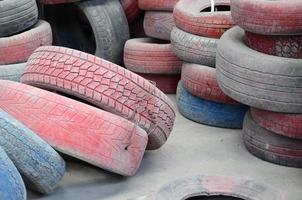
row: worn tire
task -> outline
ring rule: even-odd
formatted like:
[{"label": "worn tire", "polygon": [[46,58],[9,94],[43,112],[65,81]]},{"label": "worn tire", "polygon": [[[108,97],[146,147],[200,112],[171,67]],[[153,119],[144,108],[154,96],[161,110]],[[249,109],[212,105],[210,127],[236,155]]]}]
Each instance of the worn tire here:
[{"label": "worn tire", "polygon": [[17,63],[26,62],[29,57],[34,51],[38,47],[46,45],[52,45],[52,31],[49,23],[40,19],[37,24],[36,24],[29,30],[13,36],[0,38],[0,47],[1,51],[0,56],[0,65],[3,65]]},{"label": "worn tire", "polygon": [[247,112],[248,107],[243,105],[235,105],[218,103],[210,101],[205,100],[201,98],[194,96],[187,91],[183,86],[181,80],[178,85],[176,97],[179,110],[181,114],[187,118],[196,122],[208,125],[213,126],[228,128],[236,128],[241,129],[242,127],[243,120],[246,110]]},{"label": "worn tire", "polygon": [[171,46],[173,51],[176,55],[176,56],[182,60],[187,62],[210,66],[211,67],[215,67],[216,53],[218,43],[218,39],[199,36],[191,34],[181,30],[176,27],[174,27],[171,33]]},{"label": "worn tire", "polygon": [[140,9],[149,11],[153,10],[160,11],[173,11],[173,9],[176,4],[179,0],[138,0],[139,6]]},{"label": "worn tire", "polygon": [[236,24],[243,28],[244,30],[255,33],[267,35],[302,35],[302,4],[300,0],[285,1],[279,0],[274,1],[266,0],[232,0],[231,5],[232,17]]},{"label": "worn tire", "polygon": [[[131,120],[147,131],[149,138],[148,149],[156,149],[162,146],[169,136],[172,130],[175,118],[174,106],[169,98],[148,81],[137,75],[125,69],[107,61],[85,53],[70,49],[61,47],[50,46],[48,47],[39,47],[29,59],[27,68],[21,80],[28,84],[40,87],[59,91],[81,98],[106,110],[130,120]],[[139,119],[132,119],[134,112],[138,112],[137,114]]]},{"label": "worn tire", "polygon": [[[204,11],[204,9],[211,7],[211,1],[207,0],[180,0],[176,5],[173,13],[175,19],[175,23],[177,27],[187,32],[197,35],[214,38],[220,38],[223,33],[228,29],[232,27],[234,24],[232,20],[230,11],[220,11],[212,13],[210,12]],[[215,6],[230,6],[230,0],[215,0]]]},{"label": "worn tire", "polygon": [[140,16],[141,12],[141,11],[138,6],[138,0],[120,0],[122,6],[126,16],[129,23],[132,23],[134,21]]},{"label": "worn tire", "polygon": [[20,64],[2,65],[0,65],[0,80],[9,80],[17,82],[20,82],[21,76],[25,70],[26,66],[26,63],[20,63]]},{"label": "worn tire", "polygon": [[134,38],[136,39],[131,39],[126,42],[124,53],[124,61],[126,68],[134,72],[142,73],[159,74],[180,74],[182,63],[181,59],[178,59],[171,49],[171,45],[167,43],[162,43],[158,40],[150,38]]},{"label": "worn tire", "polygon": [[244,143],[249,152],[263,160],[282,165],[286,166],[295,167],[302,167],[302,140],[295,139],[282,136],[270,131],[263,128],[254,121],[249,111],[246,115],[244,120],[243,131],[243,137]]},{"label": "worn tire", "polygon": [[302,113],[302,92],[300,88],[302,87],[302,63],[299,59],[285,58],[268,55],[253,50],[247,47],[244,43],[244,31],[238,27],[235,27],[225,33],[220,40],[218,47],[216,63],[218,83],[223,92],[234,99],[242,103],[261,109],[278,112],[297,113]]},{"label": "worn tire", "polygon": [[82,0],[38,0],[39,3],[48,5],[49,4],[56,4],[71,3],[80,1]]},{"label": "worn tire", "polygon": [[51,193],[57,186],[64,174],[65,170],[65,163],[59,154],[33,132],[21,123],[0,109],[0,145],[7,154],[23,177],[27,186],[31,189],[39,192],[45,194]]}]

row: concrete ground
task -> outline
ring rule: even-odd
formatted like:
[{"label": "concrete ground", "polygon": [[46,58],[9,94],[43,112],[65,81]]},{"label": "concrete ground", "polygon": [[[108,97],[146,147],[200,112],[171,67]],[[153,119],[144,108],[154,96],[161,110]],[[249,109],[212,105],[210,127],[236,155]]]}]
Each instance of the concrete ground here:
[{"label": "concrete ground", "polygon": [[[56,191],[50,195],[46,196],[42,196],[32,193],[28,194],[29,199],[62,200],[128,200],[136,198],[149,196],[153,194],[163,185],[178,178],[194,175],[219,175],[253,179],[258,182],[268,185],[286,194],[286,200],[302,200],[302,169],[293,168],[280,166],[263,161],[250,154],[244,147],[241,137],[241,130],[233,130],[210,127],[193,122],[185,118],[177,113],[176,123],[173,131],[167,143],[160,150],[146,152],[139,171],[135,176],[126,178],[112,174],[87,164],[72,160],[67,160],[67,170],[62,182]],[[170,97],[175,101],[175,98],[172,94]]]}]

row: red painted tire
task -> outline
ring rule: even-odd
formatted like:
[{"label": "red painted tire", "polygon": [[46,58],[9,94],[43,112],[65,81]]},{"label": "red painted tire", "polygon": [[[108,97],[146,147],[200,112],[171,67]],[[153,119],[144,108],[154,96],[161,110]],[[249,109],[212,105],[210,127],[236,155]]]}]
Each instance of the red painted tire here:
[{"label": "red painted tire", "polygon": [[175,113],[173,105],[169,98],[148,81],[137,75],[125,69],[98,57],[82,52],[62,47],[46,46],[37,49],[29,59],[27,68],[22,77],[22,81],[28,84],[69,94],[85,100],[103,109],[123,117],[134,122],[147,131],[149,137],[148,150],[156,149],[162,146],[166,141],[172,130],[175,118]]},{"label": "red painted tire", "polygon": [[[220,38],[223,33],[228,29],[232,27],[234,24],[232,20],[230,11],[220,11],[212,13],[213,12],[206,11],[211,8],[211,0],[180,0],[176,5],[173,13],[174,15],[176,26],[181,29],[187,32],[197,35],[214,38]],[[216,6],[220,9],[224,10],[228,10],[230,5],[230,0],[215,0],[215,8]]]},{"label": "red painted tire", "polygon": [[71,3],[80,1],[82,0],[38,0],[39,3],[44,4],[58,4],[67,3]]},{"label": "red painted tire", "polygon": [[230,104],[238,104],[238,102],[237,102],[223,93],[218,84],[216,77],[216,69],[211,67],[196,64],[184,63],[182,69],[181,79],[185,88],[189,91],[192,95],[200,97],[204,99],[216,102]]},{"label": "red painted tire", "polygon": [[138,7],[138,0],[121,0],[121,4],[124,10],[126,16],[129,23],[133,22],[141,13],[140,9]]},{"label": "red painted tire", "polygon": [[40,46],[48,45],[52,45],[52,31],[49,23],[40,19],[37,24],[29,30],[12,36],[0,38],[0,47],[1,51],[0,56],[0,65],[3,65],[17,63],[26,62],[29,57],[34,51],[34,50]]},{"label": "red painted tire", "polygon": [[61,152],[107,170],[123,175],[129,176],[134,175],[138,168],[142,159],[147,142],[147,133],[132,123],[120,117],[74,100],[34,87],[19,83],[0,80],[0,107],[19,121],[32,130],[48,143]]},{"label": "red painted tire", "polygon": [[174,21],[173,14],[172,12],[167,12],[151,11],[147,11],[144,18],[144,29],[147,36],[154,38],[166,40],[170,41],[170,37],[171,33],[172,30],[175,25]]},{"label": "red painted tire", "polygon": [[171,49],[171,45],[166,43],[162,44],[161,41],[149,38],[138,38],[132,39],[127,41],[125,46],[124,53],[124,61],[126,68],[134,72],[140,73],[161,74],[179,74],[181,70],[182,65],[182,61],[176,57],[174,53]]},{"label": "red painted tire", "polygon": [[179,0],[138,0],[139,6],[139,8],[143,10],[147,10],[151,11],[151,10],[168,11],[173,11],[173,9],[176,4]]},{"label": "red painted tire", "polygon": [[281,57],[296,58],[302,58],[302,37],[301,35],[297,36],[277,36],[269,35],[271,36],[265,35],[256,34],[249,32],[245,32],[245,41],[247,45],[248,46],[253,49],[260,52],[264,53]]},{"label": "red painted tire", "polygon": [[284,136],[293,138],[302,139],[302,115],[300,114],[290,114],[280,113],[263,110],[252,108],[251,111],[252,116],[255,122],[257,123],[264,128],[273,132]]},{"label": "red painted tire", "polygon": [[269,0],[231,0],[231,7],[232,15],[234,22],[245,30],[250,32],[267,35],[302,35],[302,5],[301,0],[293,0],[289,1],[277,0],[273,1]]}]

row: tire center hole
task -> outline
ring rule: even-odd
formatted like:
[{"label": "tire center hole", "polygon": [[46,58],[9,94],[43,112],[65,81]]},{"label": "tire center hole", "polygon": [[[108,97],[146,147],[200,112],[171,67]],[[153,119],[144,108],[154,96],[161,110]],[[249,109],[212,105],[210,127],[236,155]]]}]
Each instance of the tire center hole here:
[{"label": "tire center hole", "polygon": [[202,196],[197,196],[188,198],[185,200],[243,200],[245,199],[234,197],[222,195],[212,196],[208,196],[200,195]]},{"label": "tire center hole", "polygon": [[[215,12],[224,11],[230,11],[230,9],[231,11],[230,6],[226,5],[216,5],[218,6],[214,6],[214,10]],[[200,11],[201,12],[211,12],[211,7],[212,6],[208,7]]]}]

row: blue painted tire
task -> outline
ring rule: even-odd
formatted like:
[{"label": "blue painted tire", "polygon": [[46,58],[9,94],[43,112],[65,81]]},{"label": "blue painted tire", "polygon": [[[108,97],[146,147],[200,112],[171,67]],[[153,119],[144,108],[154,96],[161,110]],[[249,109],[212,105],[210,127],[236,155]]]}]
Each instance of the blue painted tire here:
[{"label": "blue painted tire", "polygon": [[213,126],[221,127],[226,128],[236,128],[241,129],[246,111],[248,110],[248,107],[244,105],[235,105],[219,103],[214,102],[205,100],[201,98],[191,95],[183,86],[181,80],[178,85],[176,99],[177,97],[177,102],[178,108],[181,114],[187,118],[196,122]]},{"label": "blue painted tire", "polygon": [[11,160],[9,158],[3,149],[0,146],[0,199],[3,200],[25,200],[26,198],[26,190],[21,176]]},{"label": "blue painted tire", "polygon": [[65,169],[65,162],[55,150],[29,129],[2,110],[0,108],[0,145],[17,168],[21,174],[27,187],[35,191],[45,194],[52,192],[56,187],[64,175]]}]

